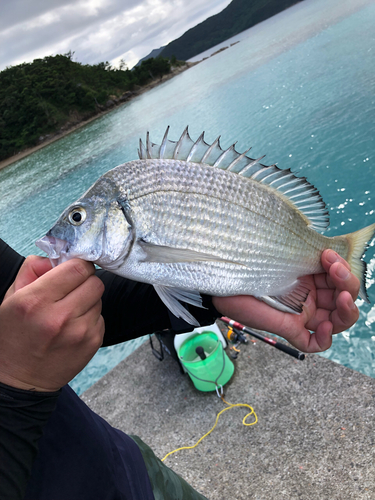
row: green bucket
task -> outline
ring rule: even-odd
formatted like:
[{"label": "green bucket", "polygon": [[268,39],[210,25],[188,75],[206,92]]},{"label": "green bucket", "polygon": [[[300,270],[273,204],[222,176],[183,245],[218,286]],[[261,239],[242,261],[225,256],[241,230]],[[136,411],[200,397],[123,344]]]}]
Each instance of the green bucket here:
[{"label": "green bucket", "polygon": [[[204,392],[213,391],[227,383],[233,374],[234,370],[234,365],[225,352],[222,344],[215,333],[209,331],[205,331],[191,336],[186,339],[178,349],[178,356],[180,360],[191,379],[197,389]],[[203,348],[205,360],[196,351],[197,347]]]}]

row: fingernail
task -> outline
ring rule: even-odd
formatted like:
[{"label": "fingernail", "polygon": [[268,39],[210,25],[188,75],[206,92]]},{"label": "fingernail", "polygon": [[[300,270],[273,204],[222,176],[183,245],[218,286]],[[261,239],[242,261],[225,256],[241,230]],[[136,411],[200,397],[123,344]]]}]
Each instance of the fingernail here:
[{"label": "fingernail", "polygon": [[332,250],[329,250],[326,256],[327,261],[331,264],[335,263],[335,262],[339,261],[339,257],[337,253]]},{"label": "fingernail", "polygon": [[350,272],[344,265],[340,265],[336,270],[336,273],[339,278],[345,280],[349,277],[350,273]]}]

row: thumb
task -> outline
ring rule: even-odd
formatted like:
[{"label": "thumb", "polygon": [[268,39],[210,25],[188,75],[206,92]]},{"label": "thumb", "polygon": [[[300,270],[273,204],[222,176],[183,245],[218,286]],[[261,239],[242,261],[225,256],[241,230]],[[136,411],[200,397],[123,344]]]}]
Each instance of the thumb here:
[{"label": "thumb", "polygon": [[53,268],[48,258],[35,256],[28,256],[21,267],[13,284],[11,288],[13,288],[13,293],[37,280],[41,276]]}]

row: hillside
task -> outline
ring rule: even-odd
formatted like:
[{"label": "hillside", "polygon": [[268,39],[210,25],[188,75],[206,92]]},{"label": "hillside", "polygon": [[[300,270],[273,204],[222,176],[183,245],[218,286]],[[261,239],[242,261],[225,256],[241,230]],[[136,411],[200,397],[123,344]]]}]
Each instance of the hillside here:
[{"label": "hillside", "polygon": [[129,98],[133,89],[141,87],[153,80],[158,80],[171,69],[170,61],[161,57],[149,59],[133,70],[112,68],[105,62],[94,65],[83,65],[72,60],[73,52],[67,54],[51,56],[7,68],[0,72],[0,161],[9,157],[26,148],[35,146],[52,135],[68,129],[72,126],[100,113]]},{"label": "hillside", "polygon": [[137,64],[134,66],[138,66],[141,65],[142,62],[148,59],[158,57],[162,51],[165,47],[166,46],[163,46],[157,49],[154,49],[146,56],[139,60]]},{"label": "hillside", "polygon": [[170,57],[173,55],[180,60],[187,60],[198,54],[259,23],[272,16],[297,3],[303,0],[232,0],[232,2],[221,12],[207,19],[185,33],[179,38],[169,43],[160,54],[163,57]]}]

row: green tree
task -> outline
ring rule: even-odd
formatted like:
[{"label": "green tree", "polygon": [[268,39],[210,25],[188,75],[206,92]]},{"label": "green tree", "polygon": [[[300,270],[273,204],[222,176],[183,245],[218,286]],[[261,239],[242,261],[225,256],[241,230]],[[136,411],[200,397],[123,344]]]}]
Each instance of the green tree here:
[{"label": "green tree", "polygon": [[83,65],[73,60],[74,52],[70,51],[68,53],[51,56],[7,68],[0,72],[0,160],[9,157],[24,148],[37,144],[40,136],[54,133],[70,120],[72,115],[85,119],[98,113],[111,94],[119,97],[126,91],[131,90],[137,85],[143,85],[154,78],[161,77],[170,71],[170,62],[163,58],[146,61],[132,72],[126,66],[125,61],[120,60],[120,68],[113,68],[107,61],[92,65]]}]

